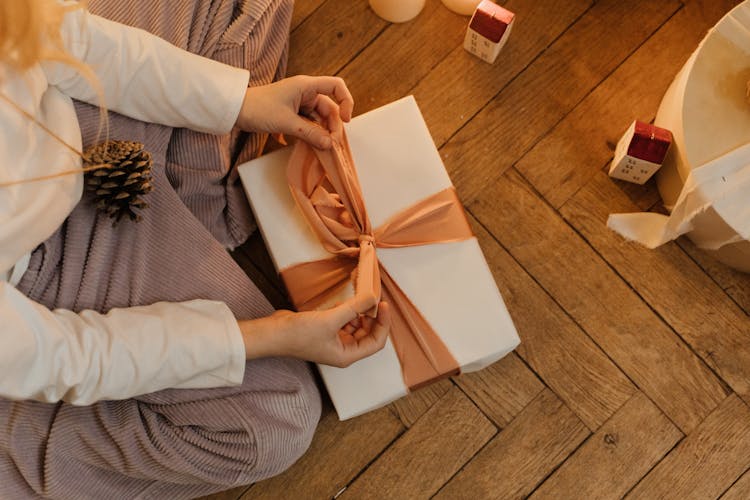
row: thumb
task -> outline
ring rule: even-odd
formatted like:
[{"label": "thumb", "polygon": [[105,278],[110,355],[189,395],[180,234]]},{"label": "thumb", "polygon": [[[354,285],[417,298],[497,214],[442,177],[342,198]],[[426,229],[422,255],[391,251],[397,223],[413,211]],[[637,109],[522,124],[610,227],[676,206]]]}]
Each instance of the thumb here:
[{"label": "thumb", "polygon": [[332,145],[332,140],[328,131],[317,123],[303,118],[299,116],[295,115],[291,129],[290,134],[299,138],[319,149],[329,149]]},{"label": "thumb", "polygon": [[342,327],[359,316],[359,313],[355,305],[355,298],[350,298],[342,303],[326,311],[327,319],[329,322],[329,326],[333,328],[338,329]]},{"label": "thumb", "polygon": [[360,294],[360,296],[355,296],[350,298],[338,305],[326,311],[328,320],[331,322],[330,326],[339,329],[348,323],[374,307],[378,302],[377,298],[373,295]]}]

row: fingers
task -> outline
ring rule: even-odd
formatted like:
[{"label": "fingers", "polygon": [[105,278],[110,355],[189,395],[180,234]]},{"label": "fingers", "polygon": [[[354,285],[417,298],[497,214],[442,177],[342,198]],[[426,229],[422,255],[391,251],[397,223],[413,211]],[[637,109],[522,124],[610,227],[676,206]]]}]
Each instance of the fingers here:
[{"label": "fingers", "polygon": [[323,95],[318,95],[311,113],[319,119],[332,134],[339,134],[343,129],[343,123],[341,118],[339,105],[334,102],[330,97]]},{"label": "fingers", "polygon": [[[390,333],[391,323],[391,312],[389,303],[383,302],[378,303],[378,316],[374,319],[364,316],[360,316],[361,312],[357,308],[357,298],[352,298],[326,311],[316,311],[325,323],[326,327],[338,332],[338,337],[343,347],[336,362],[329,363],[339,367],[345,367],[382,349],[385,344]],[[364,307],[371,307],[366,302]]]},{"label": "fingers", "polygon": [[362,290],[357,293],[353,299],[353,306],[359,314],[363,314],[373,310],[378,303],[379,297],[375,296],[371,291],[366,291]]},{"label": "fingers", "polygon": [[292,119],[293,121],[289,133],[301,139],[315,147],[321,149],[328,149],[332,147],[332,140],[329,132],[324,127],[313,121],[295,115]]},{"label": "fingers", "polygon": [[347,334],[352,335],[363,328],[363,322],[360,316],[351,321],[346,324],[342,329],[343,332]]},{"label": "fingers", "polygon": [[317,77],[312,77],[309,83],[310,87],[314,92],[328,96],[334,100],[338,105],[340,109],[340,117],[346,122],[351,120],[354,104],[353,98],[343,79],[338,77],[326,76],[319,76]]},{"label": "fingers", "polygon": [[390,333],[391,322],[390,305],[385,302],[380,302],[378,315],[376,319],[371,321],[374,323],[370,329],[362,328],[355,333],[354,337],[356,341],[356,350],[352,352],[358,360],[371,355],[379,351],[383,348]]},{"label": "fingers", "polygon": [[326,319],[328,327],[337,330],[341,329],[350,322],[358,318],[359,312],[355,306],[355,298],[351,298],[326,311],[321,311],[326,315]]},{"label": "fingers", "polygon": [[329,326],[333,327],[338,330],[342,328],[348,323],[359,317],[359,315],[371,310],[377,303],[377,298],[371,294],[362,294],[349,298],[340,304],[326,311],[320,311],[326,315]]},{"label": "fingers", "polygon": [[[363,337],[370,334],[372,332],[375,320],[368,316],[361,316],[360,319],[358,328],[355,329],[355,332],[353,332],[353,336],[358,340]],[[355,322],[349,323],[351,324]]]},{"label": "fingers", "polygon": [[[301,109],[303,115],[308,116],[310,120],[304,118],[296,117],[293,126],[293,134],[309,143],[315,147],[321,149],[329,149],[332,145],[331,134],[340,135],[343,129],[343,122],[339,114],[339,107],[330,97],[323,95],[318,95],[312,104]],[[308,121],[312,123],[302,123]]]},{"label": "fingers", "polygon": [[375,320],[376,324],[376,329],[380,328],[386,330],[386,337],[390,331],[392,319],[392,314],[391,307],[389,303],[384,301],[379,302],[378,315]]},{"label": "fingers", "polygon": [[[297,76],[288,80],[296,82],[302,93],[299,104],[298,112],[311,116],[314,120],[318,120],[332,133],[339,133],[343,128],[343,121],[349,122],[352,116],[354,101],[342,78],[326,76]],[[328,149],[332,144],[332,140],[319,130],[312,129],[308,126],[302,126],[295,121],[293,134],[321,149]]]},{"label": "fingers", "polygon": [[342,366],[347,366],[354,362],[372,355],[381,350],[388,339],[391,329],[391,313],[389,304],[385,302],[381,302],[378,307],[379,312],[377,319],[366,318],[362,318],[361,326],[351,333],[353,327],[352,323],[347,324],[340,332],[339,337],[345,348]]}]

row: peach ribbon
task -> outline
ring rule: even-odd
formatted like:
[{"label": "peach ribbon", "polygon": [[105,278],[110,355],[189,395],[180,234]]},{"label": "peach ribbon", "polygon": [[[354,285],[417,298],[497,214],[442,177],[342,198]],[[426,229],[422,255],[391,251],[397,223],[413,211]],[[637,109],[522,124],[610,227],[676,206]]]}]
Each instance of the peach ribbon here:
[{"label": "peach ribbon", "polygon": [[[407,387],[415,389],[437,378],[460,373],[459,365],[435,331],[391,277],[377,258],[375,247],[394,248],[465,240],[474,237],[461,204],[453,188],[443,190],[394,215],[381,226],[373,230],[368,217],[347,139],[343,132],[335,134],[331,150],[314,149],[302,141],[296,143],[287,168],[287,179],[294,198],[304,217],[326,250],[334,255],[330,258],[293,265],[280,272],[289,294],[298,310],[309,310],[317,308],[351,280],[354,284],[356,295],[380,298],[389,302],[393,311],[391,338],[402,368],[402,375]],[[374,316],[376,311],[370,311],[367,315]]]}]

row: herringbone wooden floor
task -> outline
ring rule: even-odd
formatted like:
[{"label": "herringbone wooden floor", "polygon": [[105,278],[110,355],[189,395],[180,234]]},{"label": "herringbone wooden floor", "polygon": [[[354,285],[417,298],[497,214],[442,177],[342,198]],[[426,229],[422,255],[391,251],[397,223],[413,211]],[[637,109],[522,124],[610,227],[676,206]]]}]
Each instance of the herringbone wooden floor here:
[{"label": "herringbone wooden floor", "polygon": [[[376,412],[341,423],[328,405],[309,453],[287,472],[270,480],[217,495],[211,499],[300,498],[556,498],[750,498],[750,278],[722,266],[683,239],[652,252],[624,241],[604,227],[608,213],[661,208],[654,183],[642,187],[610,180],[604,171],[619,137],[634,118],[651,121],[668,84],[709,28],[737,2],[720,0],[508,0],[506,7],[517,13],[517,24],[497,63],[489,66],[461,49],[467,19],[450,13],[438,0],[429,0],[422,14],[412,22],[393,26],[376,17],[364,0],[298,0],[293,25],[289,74],[337,74],[347,79],[359,113],[414,93],[469,215],[523,342],[517,351],[484,371],[440,382]],[[261,241],[256,237],[237,253],[237,257],[279,305],[285,303]]]}]

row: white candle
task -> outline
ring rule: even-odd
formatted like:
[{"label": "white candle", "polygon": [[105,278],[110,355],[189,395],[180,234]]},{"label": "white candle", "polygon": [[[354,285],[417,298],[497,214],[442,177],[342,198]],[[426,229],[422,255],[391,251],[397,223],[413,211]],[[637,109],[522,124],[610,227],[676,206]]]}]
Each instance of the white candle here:
[{"label": "white candle", "polygon": [[470,16],[473,14],[481,0],[442,0],[442,3],[449,9],[461,15]]},{"label": "white candle", "polygon": [[389,22],[398,23],[409,21],[418,15],[425,5],[425,0],[369,0],[370,6],[377,15]]}]

